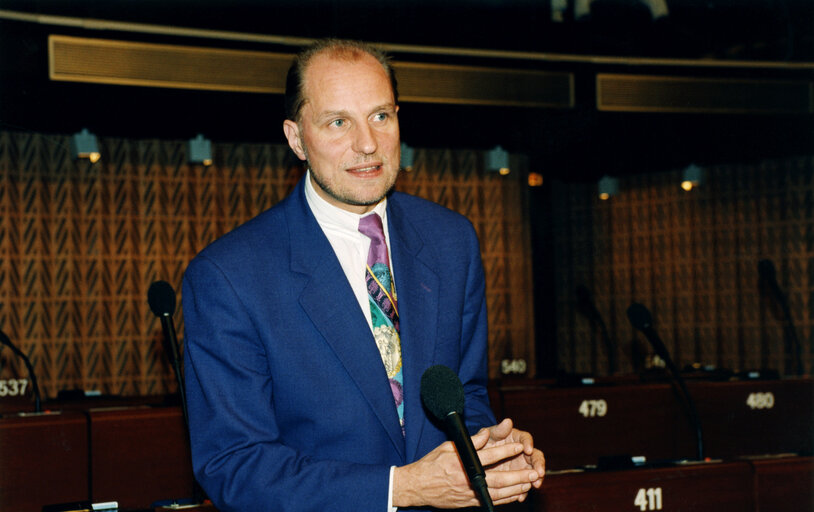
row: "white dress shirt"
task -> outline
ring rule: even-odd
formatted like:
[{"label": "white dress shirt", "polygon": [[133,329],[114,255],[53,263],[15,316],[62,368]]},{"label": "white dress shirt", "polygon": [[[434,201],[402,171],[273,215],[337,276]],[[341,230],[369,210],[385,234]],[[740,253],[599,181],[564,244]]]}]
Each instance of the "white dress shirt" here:
[{"label": "white dress shirt", "polygon": [[[375,212],[381,217],[389,256],[390,252],[390,245],[387,221],[386,198],[379,202],[372,211],[365,214],[356,214],[337,207],[327,202],[315,191],[310,179],[310,174],[306,177],[305,194],[308,205],[331,245],[353,290],[359,304],[372,330],[372,321],[369,303],[365,272],[370,244],[370,238],[358,231],[359,221],[362,217],[369,215]],[[392,258],[390,266],[392,276]]]},{"label": "white dress shirt", "polygon": [[[369,237],[358,231],[359,219],[375,212],[381,217],[390,260],[391,276],[392,276],[392,261],[387,220],[386,198],[379,202],[372,211],[365,214],[356,214],[342,209],[327,202],[314,190],[309,170],[306,177],[305,190],[306,200],[319,225],[329,241],[337,257],[372,332],[373,328],[365,275],[368,254],[371,241]],[[393,512],[398,509],[392,506],[393,478],[394,466],[390,469],[390,478],[388,496],[388,511]],[[394,284],[396,277],[392,277]]]}]

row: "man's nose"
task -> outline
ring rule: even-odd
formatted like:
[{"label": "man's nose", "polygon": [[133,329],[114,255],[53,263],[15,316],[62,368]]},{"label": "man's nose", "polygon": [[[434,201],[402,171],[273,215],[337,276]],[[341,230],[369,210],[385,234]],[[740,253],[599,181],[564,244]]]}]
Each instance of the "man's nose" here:
[{"label": "man's nose", "polygon": [[373,154],[377,149],[377,142],[374,131],[367,123],[356,124],[353,136],[353,147],[354,151],[364,154]]}]

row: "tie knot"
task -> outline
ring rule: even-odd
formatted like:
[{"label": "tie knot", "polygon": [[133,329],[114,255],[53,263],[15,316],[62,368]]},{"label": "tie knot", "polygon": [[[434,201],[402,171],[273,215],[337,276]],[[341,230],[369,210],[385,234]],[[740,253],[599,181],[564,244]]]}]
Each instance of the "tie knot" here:
[{"label": "tie knot", "polygon": [[378,214],[374,213],[373,214],[360,218],[358,231],[367,236],[372,240],[382,242],[384,241],[384,235],[382,221]]}]

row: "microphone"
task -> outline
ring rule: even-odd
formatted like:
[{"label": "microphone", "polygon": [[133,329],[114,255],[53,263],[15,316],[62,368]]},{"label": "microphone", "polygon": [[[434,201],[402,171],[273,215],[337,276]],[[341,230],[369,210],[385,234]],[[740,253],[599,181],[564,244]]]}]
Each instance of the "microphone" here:
[{"label": "microphone", "polygon": [[771,260],[767,259],[763,259],[758,262],[758,267],[759,281],[761,286],[768,287],[772,293],[781,305],[782,306],[787,307],[786,301],[777,281],[775,264]]},{"label": "microphone", "polygon": [[26,367],[32,384],[32,388],[35,402],[35,413],[41,413],[41,397],[37,379],[32,365],[29,358],[18,348],[13,344],[8,336],[0,329],[0,343],[1,343],[9,347],[13,353],[22,359]]},{"label": "microphone", "polygon": [[577,302],[577,309],[592,321],[599,327],[608,355],[608,369],[610,376],[616,373],[616,348],[615,344],[610,337],[606,326],[599,312],[591,299],[589,291],[584,285],[579,285],[576,290]]},{"label": "microphone", "polygon": [[422,376],[420,386],[420,393],[423,404],[436,419],[443,423],[447,435],[454,443],[471,485],[479,498],[484,509],[490,512],[494,512],[494,506],[489,495],[484,471],[470,437],[465,427],[462,417],[465,399],[463,387],[457,375],[448,367],[441,365],[436,365],[427,369]]},{"label": "microphone", "polygon": [[[187,442],[189,445],[189,422],[186,398],[185,387],[181,370],[181,363],[178,342],[172,316],[176,308],[176,293],[172,286],[165,281],[160,280],[152,283],[149,288],[147,296],[149,306],[153,313],[161,321],[165,344],[170,346],[172,363],[179,389]],[[175,508],[189,504],[200,505],[206,496],[197,481],[193,476],[192,499],[178,499],[155,502],[153,506]]]},{"label": "microphone", "polygon": [[698,460],[704,460],[704,451],[703,434],[701,425],[694,402],[687,388],[684,380],[669,354],[668,350],[652,326],[653,323],[651,314],[646,307],[638,303],[632,303],[627,312],[628,319],[633,327],[641,331],[646,337],[657,354],[665,363],[670,372],[679,386],[686,400],[689,409],[690,419],[696,431],[697,449],[697,456]]},{"label": "microphone", "polygon": [[188,415],[183,378],[181,370],[181,363],[176,333],[172,316],[176,308],[176,296],[175,291],[171,285],[165,281],[161,280],[152,283],[149,288],[147,296],[149,305],[154,315],[160,319],[165,342],[169,347],[171,355],[171,360],[178,385],[185,425],[189,429]]},{"label": "microphone", "polygon": [[787,362],[791,360],[791,353],[794,351],[796,358],[797,375],[803,375],[803,367],[800,342],[797,336],[789,304],[777,281],[775,264],[770,259],[765,259],[758,262],[759,284],[761,290],[769,291],[781,309],[785,318],[786,324],[784,328],[785,333],[786,351]]},{"label": "microphone", "polygon": [[677,371],[666,347],[652,326],[652,317],[650,312],[642,304],[636,303],[632,303],[627,312],[628,319],[633,327],[643,332],[659,357],[664,360],[669,369]]}]

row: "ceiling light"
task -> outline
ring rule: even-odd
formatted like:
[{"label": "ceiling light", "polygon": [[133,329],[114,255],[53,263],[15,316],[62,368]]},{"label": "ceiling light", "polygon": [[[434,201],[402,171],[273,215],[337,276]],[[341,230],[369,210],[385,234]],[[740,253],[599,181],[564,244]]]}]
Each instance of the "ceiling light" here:
[{"label": "ceiling light", "polygon": [[71,139],[71,151],[74,159],[83,158],[89,159],[91,163],[95,163],[100,159],[100,155],[98,143],[96,136],[91,133],[84,127],[80,132],[73,135]]}]

